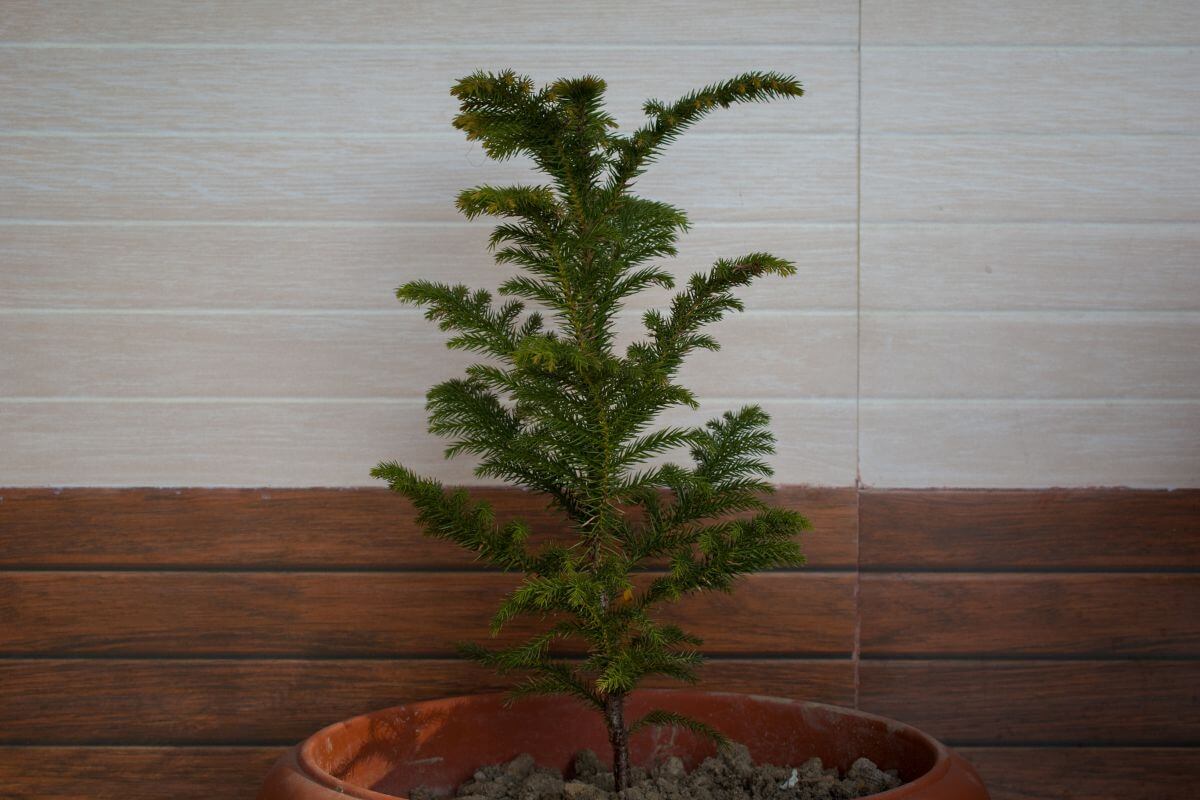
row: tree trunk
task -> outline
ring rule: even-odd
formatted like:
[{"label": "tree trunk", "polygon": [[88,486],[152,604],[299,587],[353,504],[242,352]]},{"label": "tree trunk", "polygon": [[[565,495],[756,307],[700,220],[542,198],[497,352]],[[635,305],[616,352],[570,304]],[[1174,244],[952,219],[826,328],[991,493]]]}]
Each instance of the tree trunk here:
[{"label": "tree trunk", "polygon": [[624,695],[611,694],[605,697],[604,706],[605,714],[613,756],[614,780],[615,791],[619,792],[629,787],[629,763],[628,732],[625,725],[624,714]]}]

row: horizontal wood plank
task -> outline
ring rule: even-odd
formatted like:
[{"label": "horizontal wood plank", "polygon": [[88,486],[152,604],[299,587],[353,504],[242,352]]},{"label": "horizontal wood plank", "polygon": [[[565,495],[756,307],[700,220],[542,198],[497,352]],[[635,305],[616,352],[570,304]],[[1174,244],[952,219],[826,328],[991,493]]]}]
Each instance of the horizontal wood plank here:
[{"label": "horizontal wood plank", "polygon": [[0,746],[0,779],[6,799],[20,800],[162,800],[164,785],[169,783],[171,796],[177,800],[253,800],[263,779],[285,748],[223,746],[201,747],[148,747]]},{"label": "horizontal wood plank", "polygon": [[[498,573],[298,573],[8,572],[0,586],[0,605],[9,621],[0,632],[0,653],[10,655],[227,655],[357,657],[414,654],[425,656],[453,653],[456,640],[487,638],[487,623],[504,593],[516,585],[517,577]],[[705,652],[847,655],[852,651],[854,577],[847,573],[776,572],[747,577],[736,594],[700,594],[663,609],[661,615],[705,638]],[[504,641],[511,641],[545,627],[524,619],[513,623]]]},{"label": "horizontal wood plank", "polygon": [[861,387],[864,395],[879,398],[1195,398],[1200,384],[1200,366],[1195,343],[1200,340],[1200,313],[1055,312],[972,313],[968,312],[864,312],[860,318]]},{"label": "horizontal wood plank", "polygon": [[1086,44],[1149,44],[1184,45],[1200,43],[1200,10],[1188,0],[1164,0],[1152,3],[1131,3],[1126,0],[1059,0],[1051,4],[1030,0],[1008,0],[1002,4],[986,0],[864,0],[862,7],[862,40],[864,44],[1019,44]]},{"label": "horizontal wood plank", "polygon": [[1134,488],[1193,487],[1200,472],[1200,402],[1196,401],[954,400],[881,400],[865,397],[860,402],[860,460],[862,481],[868,486],[898,488],[1020,488],[1122,486]]},{"label": "horizontal wood plank", "polygon": [[[252,799],[262,777],[281,752],[281,747],[203,747],[189,748],[53,747],[0,747],[0,777],[14,797],[55,799],[85,796],[97,800],[156,800],[160,797],[158,781],[164,773],[173,776],[175,797],[199,800],[215,796]],[[1191,797],[1190,785],[1200,762],[1195,748],[967,748],[959,750],[980,769],[993,800],[1037,800],[1070,790],[1072,800],[1107,800],[1117,795],[1127,800],[1184,800]]]},{"label": "horizontal wood plank", "polygon": [[1130,745],[1194,745],[1200,720],[1200,699],[1194,689],[1200,679],[1200,661],[959,661],[937,660],[887,661],[864,659],[859,666],[859,704],[865,710],[903,720],[952,745],[1036,744],[1041,745],[1119,744]]},{"label": "horizontal wood plank", "polygon": [[861,178],[862,219],[867,222],[1040,222],[1194,222],[1200,214],[1200,137],[1141,135],[1117,136],[1057,135],[862,135]]},{"label": "horizontal wood plank", "polygon": [[[128,132],[165,131],[213,132],[402,133],[448,131],[459,104],[449,91],[457,80],[486,64],[510,64],[541,86],[561,77],[586,74],[602,75],[607,84],[605,108],[629,131],[646,120],[641,105],[650,97],[672,98],[760,66],[763,58],[732,47],[714,47],[685,75],[675,70],[680,53],[656,46],[628,49],[577,47],[568,49],[522,48],[507,44],[502,47],[423,49],[336,49],[299,47],[258,51],[240,48],[98,49],[0,50],[0,71],[7,101],[0,115],[0,128],[22,131]],[[771,69],[799,76],[806,85],[820,88],[802,100],[759,105],[732,112],[716,111],[695,132],[852,132],[856,130],[857,56],[853,46],[834,47],[791,47],[771,51]]]},{"label": "horizontal wood plank", "polygon": [[[217,0],[201,7],[188,0],[163,0],[149,6],[136,0],[109,0],[99,7],[81,0],[47,3],[34,0],[10,0],[0,33],[0,39],[13,41],[94,42],[322,43],[449,44],[506,42],[551,45],[647,45],[792,44],[798,42],[857,42],[857,6],[845,0],[759,0],[752,15],[730,13],[728,6],[715,0],[667,0],[653,4],[626,4],[616,14],[607,6],[582,4],[564,15],[562,5],[545,0],[510,5],[478,6],[462,0],[447,0],[437,5],[397,4],[383,0],[355,0],[341,3],[335,8],[308,0],[283,6],[272,3]],[[460,23],[469,18],[469,30]]]},{"label": "horizontal wood plank", "polygon": [[[381,460],[397,458],[413,469],[451,483],[474,485],[482,482],[471,474],[474,462],[467,458],[443,459],[445,442],[428,435],[421,402],[294,402],[270,400],[255,402],[219,398],[160,402],[56,401],[0,402],[0,449],[7,463],[0,484],[10,486],[377,486],[368,471]],[[772,428],[780,444],[774,458],[777,482],[840,486],[854,482],[855,401],[830,399],[807,402],[764,401],[760,405],[772,415]],[[701,399],[701,410],[665,416],[665,424],[697,424],[739,404]],[[164,453],[181,454],[164,460]]]},{"label": "horizontal wood plank", "polygon": [[859,595],[861,622],[861,652],[866,656],[915,655],[1012,655],[1200,656],[1200,573],[1112,574],[983,574],[879,573],[862,575]]},{"label": "horizontal wood plank", "polygon": [[1189,800],[1194,794],[1196,776],[1200,774],[1200,748],[1076,747],[1025,748],[1019,747],[967,748],[958,749],[981,773],[992,800],[1042,800],[1049,797],[1068,797],[1072,800]]},{"label": "horizontal wood plank", "polygon": [[[460,190],[477,184],[538,181],[528,159],[521,157],[502,163],[489,161],[478,146],[453,133],[401,138],[333,136],[315,138],[294,136],[193,138],[189,137],[7,137],[0,153],[0,216],[16,219],[104,220],[297,221],[457,221],[452,200]],[[771,221],[847,222],[856,219],[856,141],[853,135],[754,135],[731,137],[740,144],[736,168],[728,159],[730,136],[685,136],[638,181],[638,194],[679,205],[696,221]],[[777,169],[782,157],[789,159],[790,170]]]},{"label": "horizontal wood plank", "polygon": [[[172,795],[185,800],[207,800],[215,796],[237,800],[254,798],[259,782],[283,749],[276,747],[104,747],[46,746],[38,747],[0,747],[0,778],[13,797],[64,800],[84,796],[97,800],[161,800],[161,776],[173,776]],[[958,748],[980,771],[994,800],[1042,800],[1069,792],[1072,800],[1109,800],[1117,795],[1125,800],[1190,800],[1195,773],[1200,769],[1200,750],[1193,748],[1023,748],[1019,747],[983,748]]]},{"label": "horizontal wood plank", "polygon": [[[422,535],[412,504],[383,488],[371,489],[290,489],[267,491],[252,489],[7,489],[0,491],[0,566],[79,568],[229,567],[274,569],[467,569],[484,567],[473,556],[455,545]],[[801,539],[810,568],[852,568],[856,562],[856,496],[853,489],[782,487],[770,502],[802,511],[814,525]],[[470,489],[473,499],[490,503],[499,521],[521,517],[537,532],[560,533],[567,529],[565,518],[547,509],[545,497],[507,488],[483,487]]]},{"label": "horizontal wood plank", "polygon": [[[465,366],[482,360],[478,354],[445,348],[447,335],[415,308],[374,314],[347,312],[314,315],[286,313],[232,315],[180,312],[167,315],[113,312],[79,315],[51,312],[14,314],[4,319],[7,347],[0,351],[0,378],[9,397],[156,397],[423,398],[428,387],[461,374]],[[856,384],[856,319],[853,311],[753,313],[737,314],[714,325],[711,330],[722,344],[721,351],[699,353],[680,371],[679,380],[700,396],[757,398],[778,397],[852,397]],[[647,335],[639,314],[630,313],[618,320],[616,346],[621,348]],[[801,350],[761,346],[782,326],[809,345]],[[742,378],[731,382],[728,375],[735,368]]]},{"label": "horizontal wood plank", "polygon": [[1048,490],[1026,491],[867,491],[859,494],[860,564],[864,569],[1118,569],[1200,569],[1200,491]]},{"label": "horizontal wood plank", "polygon": [[921,133],[1194,133],[1200,110],[1200,100],[1191,89],[1196,73],[1196,54],[1185,49],[1107,47],[1056,49],[1041,47],[1019,48],[867,47],[862,56],[862,121],[863,131]]},{"label": "horizontal wood plank", "polygon": [[1195,269],[1194,254],[1200,246],[1200,225],[1140,223],[1127,224],[947,223],[866,224],[861,227],[862,310],[887,309],[934,310],[1200,310],[1200,270]]},{"label": "horizontal wood plank", "polygon": [[[0,743],[113,744],[273,744],[297,741],[340,719],[405,702],[484,691],[503,691],[518,678],[497,676],[493,671],[458,660],[70,660],[34,660],[0,661]],[[771,660],[720,659],[707,662],[701,670],[702,685],[729,690],[803,698],[839,704],[853,704],[853,671],[850,659]],[[673,685],[660,680],[653,685]]]},{"label": "horizontal wood plank", "polygon": [[[82,224],[7,224],[0,228],[0,258],[7,267],[0,272],[0,308],[107,309],[399,309],[393,290],[400,284],[433,274],[446,283],[464,283],[494,291],[514,270],[493,264],[486,248],[491,225],[467,223],[431,226],[376,224],[316,225],[159,224],[134,222],[117,226]],[[699,224],[679,238],[679,256],[661,263],[681,284],[694,272],[708,268],[716,259],[764,249],[797,262],[799,276],[788,280],[764,279],[738,291],[749,309],[855,309],[855,225],[790,223],[786,224]],[[629,309],[665,305],[674,292],[656,287],[630,299]]]}]

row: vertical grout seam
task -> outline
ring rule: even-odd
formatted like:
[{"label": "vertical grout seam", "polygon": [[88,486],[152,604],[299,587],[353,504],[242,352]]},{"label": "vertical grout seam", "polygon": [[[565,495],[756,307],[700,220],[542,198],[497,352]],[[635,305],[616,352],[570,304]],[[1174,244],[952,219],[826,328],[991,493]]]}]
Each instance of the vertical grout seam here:
[{"label": "vertical grout seam", "polygon": [[855,445],[855,543],[854,622],[852,658],[852,669],[854,708],[859,708],[860,692],[861,628],[862,620],[860,594],[861,588],[861,496],[862,481],[861,474],[861,313],[861,247],[862,189],[861,148],[862,132],[862,32],[863,2],[858,0],[856,122],[856,155],[855,160],[856,182],[855,261],[856,269],[855,281],[856,301],[856,337]]}]

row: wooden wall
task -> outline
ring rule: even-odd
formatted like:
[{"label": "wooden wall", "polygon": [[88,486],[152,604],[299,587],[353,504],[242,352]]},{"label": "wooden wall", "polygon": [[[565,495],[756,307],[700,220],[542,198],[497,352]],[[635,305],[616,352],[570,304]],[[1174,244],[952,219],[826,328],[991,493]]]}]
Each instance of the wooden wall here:
[{"label": "wooden wall", "polygon": [[800,262],[800,276],[748,292],[749,313],[719,326],[723,352],[697,357],[687,374],[709,415],[752,400],[772,411],[783,447],[776,461],[782,483],[894,487],[1195,486],[1200,475],[1200,275],[1194,255],[1200,242],[1200,13],[1193,1],[1078,0],[1052,3],[975,0],[785,0],[572,3],[384,2],[8,0],[0,6],[0,485],[348,486],[368,484],[367,468],[391,455],[454,480],[470,480],[469,463],[444,464],[419,411],[426,387],[461,366],[417,311],[400,309],[391,289],[417,275],[494,286],[503,276],[483,250],[488,226],[459,220],[450,201],[461,187],[528,176],[527,162],[492,163],[450,127],[452,80],[477,68],[510,66],[542,80],[591,70],[609,80],[611,109],[627,128],[641,120],[639,104],[750,68],[788,71],[804,79],[806,98],[716,114],[688,134],[639,183],[639,191],[683,205],[697,222],[674,266],[682,276],[719,256],[766,248]]},{"label": "wooden wall", "polygon": [[[170,780],[172,798],[250,798],[271,760],[286,746],[336,719],[399,702],[504,686],[496,678],[451,656],[450,639],[477,636],[508,577],[481,569],[453,548],[418,536],[406,503],[380,490],[218,490],[8,489],[0,503],[0,796],[22,800],[61,798],[149,800],[165,796],[160,780]],[[674,614],[706,638],[706,685],[852,705],[909,721],[961,748],[983,771],[996,800],[1158,800],[1191,797],[1200,764],[1200,491],[923,492],[787,488],[777,501],[807,511],[816,525],[806,542],[809,567],[754,576],[734,596],[685,601]],[[483,489],[504,516],[520,512],[543,528],[559,524],[526,495]]]}]

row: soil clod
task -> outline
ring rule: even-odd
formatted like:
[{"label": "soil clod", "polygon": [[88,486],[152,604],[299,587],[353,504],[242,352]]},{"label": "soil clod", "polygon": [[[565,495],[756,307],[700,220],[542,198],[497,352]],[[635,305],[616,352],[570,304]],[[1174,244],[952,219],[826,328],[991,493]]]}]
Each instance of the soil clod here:
[{"label": "soil clod", "polygon": [[[523,754],[506,763],[483,767],[457,789],[457,800],[850,800],[883,792],[902,784],[895,770],[882,770],[867,758],[858,758],[843,775],[835,768],[826,768],[819,758],[813,758],[796,767],[754,764],[746,747],[737,744],[726,747],[688,774],[681,759],[672,756],[652,766],[648,771],[637,766],[631,769],[631,787],[619,795],[613,791],[613,777],[595,753],[587,749],[576,756],[570,775],[564,778],[557,770],[539,766],[529,754]],[[416,789],[411,797],[425,799],[429,794]]]}]

